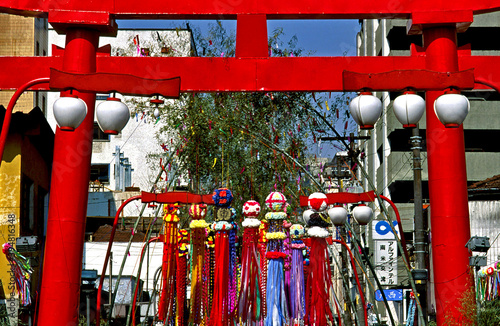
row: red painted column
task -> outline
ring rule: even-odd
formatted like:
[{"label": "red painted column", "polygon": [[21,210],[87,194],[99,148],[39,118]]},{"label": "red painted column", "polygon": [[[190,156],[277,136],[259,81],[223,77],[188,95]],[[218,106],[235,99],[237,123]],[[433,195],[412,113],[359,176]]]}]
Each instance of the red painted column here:
[{"label": "red painted column", "polygon": [[[468,257],[468,251],[465,246],[470,237],[470,228],[468,208],[467,183],[463,127],[455,128],[447,128],[439,121],[434,112],[434,100],[444,92],[440,91],[427,91],[426,96],[426,126],[429,188],[431,209],[431,239],[433,259],[432,264],[434,275],[434,282],[437,316],[437,325],[444,325],[445,319],[449,318],[462,326],[468,323],[462,323],[467,316],[462,316],[458,310],[464,297],[465,292],[473,286],[469,276]],[[459,71],[456,42],[456,29],[452,27],[437,27],[424,30],[424,42],[426,53],[426,68],[435,71],[450,72]]]},{"label": "red painted column", "polygon": [[[55,136],[53,165],[52,171],[49,208],[42,281],[38,326],[52,326],[56,325],[67,326],[77,325],[84,237],[88,195],[88,188],[91,158],[95,99],[95,93],[72,92],[85,101],[88,107],[87,116],[81,125],[73,132],[63,131],[57,128]],[[95,31],[79,29],[74,29],[67,32],[63,66],[64,71],[85,73],[96,71],[96,50],[98,45],[99,33]]]}]

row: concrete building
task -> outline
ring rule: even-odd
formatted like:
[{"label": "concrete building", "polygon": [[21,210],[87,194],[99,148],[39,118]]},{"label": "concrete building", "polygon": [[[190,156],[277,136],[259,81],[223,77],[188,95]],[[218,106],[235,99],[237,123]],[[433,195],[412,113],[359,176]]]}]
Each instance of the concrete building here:
[{"label": "concrete building", "polygon": [[[0,14],[0,56],[47,56],[49,52],[48,49],[48,26],[47,19],[16,16],[7,14]],[[19,99],[14,110],[16,111],[30,112],[34,107],[39,107],[46,114],[47,102],[47,92],[25,92]],[[10,99],[14,92],[14,91],[0,91],[0,103],[6,107]]]},{"label": "concrete building", "polygon": [[[403,128],[396,118],[392,109],[392,102],[400,93],[378,92],[374,94],[383,101],[383,113],[373,130],[364,133],[372,137],[362,145],[361,151],[365,152],[364,165],[379,194],[387,196],[395,202],[401,214],[406,238],[412,243],[414,226],[412,154],[410,148],[411,131]],[[488,178],[499,173],[500,145],[495,141],[500,135],[500,115],[498,111],[500,97],[494,90],[464,91],[463,94],[469,98],[471,110],[463,125],[464,129],[467,170],[467,178],[469,184]],[[361,20],[361,29],[357,36],[357,56],[410,56],[410,45],[422,46],[422,35],[407,36],[406,31],[407,20]],[[491,42],[500,30],[500,16],[497,12],[473,17],[475,21],[466,32],[458,35],[458,45],[466,54],[469,49],[472,55],[498,55],[500,51],[499,42]],[[424,203],[428,202],[426,137],[425,132],[425,114],[420,121],[419,129],[422,140],[422,174]],[[398,270],[400,277],[399,287],[408,287],[407,277],[401,264]],[[428,310],[431,314],[434,308],[432,302],[428,302]],[[364,184],[365,189],[370,189],[366,178]],[[367,232],[368,239],[372,239],[372,234]]]}]

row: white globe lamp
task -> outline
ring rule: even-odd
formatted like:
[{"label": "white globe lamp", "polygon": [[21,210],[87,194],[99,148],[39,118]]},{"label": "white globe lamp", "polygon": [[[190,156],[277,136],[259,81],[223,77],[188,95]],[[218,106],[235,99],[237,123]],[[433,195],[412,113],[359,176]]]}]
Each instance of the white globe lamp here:
[{"label": "white globe lamp", "polygon": [[352,117],[361,129],[372,129],[379,118],[382,112],[382,103],[379,98],[368,93],[361,93],[360,95],[353,99],[349,105],[350,112]]},{"label": "white globe lamp", "polygon": [[435,100],[434,105],[434,109],[435,113],[439,120],[443,123],[445,127],[450,128],[457,128],[462,124],[470,110],[470,104],[468,98],[460,94],[453,93],[449,93],[440,96]]},{"label": "white globe lamp", "polygon": [[60,129],[64,131],[73,131],[82,123],[86,116],[87,112],[87,107],[86,103],[82,100],[72,95],[70,95],[65,97],[61,97],[56,100],[53,105],[53,111],[54,117]]},{"label": "white globe lamp", "polygon": [[347,211],[344,207],[336,205],[328,210],[328,214],[334,226],[340,226],[344,225],[347,220],[348,216],[348,212]]},{"label": "white globe lamp", "polygon": [[394,100],[393,105],[395,115],[399,122],[402,123],[404,128],[415,128],[422,116],[425,111],[425,102],[423,98],[416,94],[411,92],[407,92],[404,94],[399,96]]},{"label": "white globe lamp", "polygon": [[373,216],[373,212],[371,208],[363,204],[360,204],[353,209],[353,215],[358,224],[363,225],[367,225],[371,220]]},{"label": "white globe lamp", "polygon": [[107,134],[117,135],[125,126],[129,120],[130,116],[130,112],[127,106],[120,99],[113,97],[109,97],[107,100],[99,104],[96,109],[96,118],[99,125],[103,132]]}]

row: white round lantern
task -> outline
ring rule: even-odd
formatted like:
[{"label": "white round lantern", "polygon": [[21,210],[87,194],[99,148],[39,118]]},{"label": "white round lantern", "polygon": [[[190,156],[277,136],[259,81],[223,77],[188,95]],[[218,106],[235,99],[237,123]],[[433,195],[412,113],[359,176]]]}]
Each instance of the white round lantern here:
[{"label": "white round lantern", "polygon": [[334,207],[333,207],[328,210],[328,214],[332,222],[335,226],[340,226],[344,225],[347,220],[348,214],[347,210],[344,207],[340,206],[336,206]]},{"label": "white round lantern", "polygon": [[316,213],[312,210],[310,209],[303,211],[303,220],[306,225],[308,225],[310,218],[313,213]]},{"label": "white round lantern", "polygon": [[96,109],[96,118],[99,125],[103,132],[107,134],[111,134],[115,135],[119,133],[125,126],[129,120],[130,116],[130,112],[127,106],[119,99],[114,97],[110,97],[105,101],[99,104]]},{"label": "white round lantern", "polygon": [[410,93],[406,93],[396,98],[393,103],[394,112],[396,117],[400,123],[402,123],[404,128],[415,128],[422,116],[425,111],[425,102],[423,98],[415,94]]},{"label": "white round lantern", "polygon": [[470,104],[468,98],[460,94],[444,94],[437,98],[434,103],[434,110],[439,120],[448,128],[457,128],[462,124],[470,110]]},{"label": "white round lantern", "polygon": [[157,118],[160,116],[160,112],[158,108],[155,108],[154,112],[153,113],[156,119]]},{"label": "white round lantern", "polygon": [[382,103],[378,97],[372,95],[362,94],[352,100],[349,106],[350,112],[352,117],[361,129],[372,129],[379,118],[382,112]]},{"label": "white round lantern", "polygon": [[328,201],[327,197],[324,193],[316,192],[315,192],[308,197],[308,205],[310,209],[316,212],[320,212],[325,210],[326,209],[328,205]]},{"label": "white round lantern", "polygon": [[86,116],[87,112],[87,107],[86,103],[82,100],[74,96],[68,96],[66,97],[61,97],[56,100],[53,105],[53,109],[54,117],[57,123],[61,130],[68,131],[73,131],[82,123]]},{"label": "white round lantern", "polygon": [[371,220],[373,216],[373,212],[371,208],[363,204],[361,204],[353,209],[353,215],[358,224],[363,225],[367,225]]}]

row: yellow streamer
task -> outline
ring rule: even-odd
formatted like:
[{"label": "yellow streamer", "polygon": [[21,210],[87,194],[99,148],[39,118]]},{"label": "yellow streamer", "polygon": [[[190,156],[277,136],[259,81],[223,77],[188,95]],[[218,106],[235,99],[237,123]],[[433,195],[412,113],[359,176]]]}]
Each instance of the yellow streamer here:
[{"label": "yellow streamer", "polygon": [[331,110],[330,109],[327,101],[325,101],[325,103],[327,111]]},{"label": "yellow streamer", "polygon": [[212,168],[214,168],[216,164],[217,160],[217,158],[215,158],[214,161]]}]

